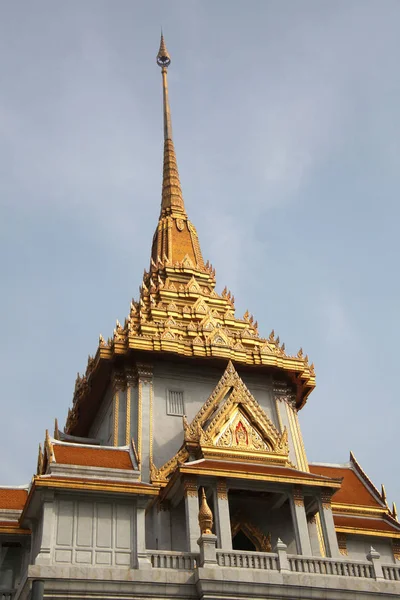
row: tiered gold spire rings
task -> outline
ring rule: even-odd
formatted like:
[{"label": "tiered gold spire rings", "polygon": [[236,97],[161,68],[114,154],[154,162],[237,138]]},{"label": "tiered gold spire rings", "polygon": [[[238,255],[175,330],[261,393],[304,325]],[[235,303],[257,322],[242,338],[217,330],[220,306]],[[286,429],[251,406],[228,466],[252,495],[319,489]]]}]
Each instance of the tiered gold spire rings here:
[{"label": "tiered gold spire rings", "polygon": [[157,59],[157,64],[161,67],[168,68],[168,65],[169,67],[171,61],[170,56],[167,50],[162,32],[161,34],[160,47],[157,56],[156,61]]}]

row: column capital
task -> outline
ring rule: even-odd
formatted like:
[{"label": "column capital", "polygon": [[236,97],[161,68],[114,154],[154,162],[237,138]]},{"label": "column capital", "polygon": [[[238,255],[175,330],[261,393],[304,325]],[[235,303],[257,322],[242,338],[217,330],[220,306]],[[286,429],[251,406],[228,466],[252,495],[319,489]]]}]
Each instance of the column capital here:
[{"label": "column capital", "polygon": [[183,482],[184,492],[184,496],[187,497],[198,497],[198,489],[197,478],[192,476],[188,476],[190,477],[185,477]]},{"label": "column capital", "polygon": [[331,490],[322,490],[321,493],[321,499],[322,507],[326,510],[331,510],[331,506],[332,492]]},{"label": "column capital", "polygon": [[152,364],[144,363],[136,363],[136,366],[138,377],[144,383],[152,381],[153,377],[153,366]]},{"label": "column capital", "polygon": [[117,392],[126,388],[126,380],[125,373],[122,371],[117,370],[113,370],[111,378],[113,392],[114,394]]},{"label": "column capital", "polygon": [[298,506],[304,506],[304,499],[303,490],[301,486],[299,486],[295,485],[294,487],[293,485],[293,500],[295,505]]},{"label": "column capital", "polygon": [[217,492],[217,496],[219,500],[228,500],[228,491],[226,481],[227,480],[222,478],[217,480],[216,488]]},{"label": "column capital", "polygon": [[125,373],[126,383],[128,387],[134,386],[137,384],[138,376],[136,369],[135,369],[131,367],[125,369]]}]

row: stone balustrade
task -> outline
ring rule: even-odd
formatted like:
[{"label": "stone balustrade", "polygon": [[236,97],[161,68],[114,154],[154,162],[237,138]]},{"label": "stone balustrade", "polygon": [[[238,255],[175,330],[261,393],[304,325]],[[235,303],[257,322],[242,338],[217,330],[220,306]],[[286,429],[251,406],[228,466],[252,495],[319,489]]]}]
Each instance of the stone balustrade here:
[{"label": "stone balustrade", "polygon": [[179,569],[192,570],[197,566],[198,558],[198,554],[185,552],[169,551],[150,550],[146,552],[150,559],[151,564],[153,568],[172,569]]},{"label": "stone balustrade", "polygon": [[[310,557],[298,555],[287,555],[286,550],[286,545],[279,539],[274,553],[270,553],[216,549],[216,536],[208,535],[199,538],[200,554],[183,552],[148,550],[147,554],[153,568],[187,570],[192,570],[198,567],[258,569],[266,571],[273,571],[291,573],[301,573],[326,576],[350,577],[376,580],[381,579],[400,582],[400,566],[394,565],[381,565],[380,556],[373,548],[367,556],[368,560],[364,561],[319,557]],[[207,544],[206,559],[204,552],[203,544]],[[0,600],[11,600],[11,598],[4,597],[0,596]]]},{"label": "stone balustrade", "polygon": [[278,558],[277,554],[272,553],[252,552],[234,551],[236,550],[229,551],[217,550],[216,552],[217,562],[220,567],[232,567],[269,570],[279,570]]},{"label": "stone balustrade", "polygon": [[394,581],[400,581],[400,566],[396,565],[382,565],[382,570],[384,579]]},{"label": "stone balustrade", "polygon": [[369,562],[363,561],[352,561],[340,559],[336,559],[315,557],[308,557],[293,555],[288,555],[288,559],[290,571],[294,572],[327,575],[362,577],[371,579],[375,577],[373,565]]}]

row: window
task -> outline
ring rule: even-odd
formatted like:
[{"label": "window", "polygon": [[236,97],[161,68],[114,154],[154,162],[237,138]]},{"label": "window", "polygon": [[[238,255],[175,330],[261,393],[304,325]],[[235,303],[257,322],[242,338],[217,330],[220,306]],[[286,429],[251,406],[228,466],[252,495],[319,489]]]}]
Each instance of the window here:
[{"label": "window", "polygon": [[171,390],[167,390],[167,414],[181,416],[184,414],[184,406],[183,391]]}]

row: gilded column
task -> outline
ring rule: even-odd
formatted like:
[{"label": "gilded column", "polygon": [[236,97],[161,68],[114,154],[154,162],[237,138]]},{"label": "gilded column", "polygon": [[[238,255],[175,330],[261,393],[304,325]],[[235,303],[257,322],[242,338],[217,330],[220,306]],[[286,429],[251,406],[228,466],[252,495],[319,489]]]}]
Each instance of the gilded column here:
[{"label": "gilded column", "polygon": [[141,480],[145,482],[150,482],[150,462],[152,461],[153,437],[153,369],[152,365],[137,363],[138,385],[138,442],[137,446],[138,455],[141,467]]},{"label": "gilded column", "polygon": [[[126,415],[125,438],[125,445],[129,445],[131,443],[132,435],[131,431],[132,429],[132,389],[136,385],[137,379],[136,371],[132,369],[126,369]],[[134,443],[137,444],[137,438]]]},{"label": "gilded column", "polygon": [[232,550],[232,539],[230,518],[227,486],[225,479],[219,479],[218,478],[214,495],[214,505],[216,508],[214,516],[215,516],[216,531],[218,539],[218,547],[219,547],[225,550]]},{"label": "gilded column", "polygon": [[198,497],[198,490],[197,479],[194,477],[186,477],[184,481],[184,492],[185,504],[186,526],[187,551],[197,553],[198,551],[198,546],[197,542],[199,538],[200,532],[198,521],[199,504]]},{"label": "gilded column", "polygon": [[116,446],[120,445],[120,407],[121,393],[125,386],[125,378],[124,374],[118,371],[114,371],[112,377],[113,401],[113,428],[112,435],[113,445]]}]

